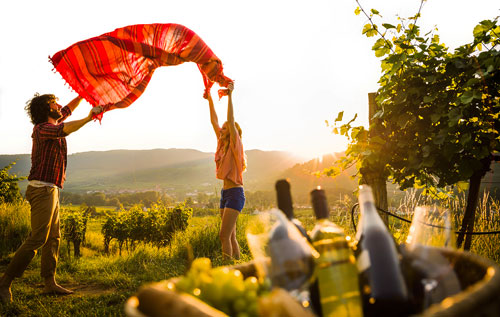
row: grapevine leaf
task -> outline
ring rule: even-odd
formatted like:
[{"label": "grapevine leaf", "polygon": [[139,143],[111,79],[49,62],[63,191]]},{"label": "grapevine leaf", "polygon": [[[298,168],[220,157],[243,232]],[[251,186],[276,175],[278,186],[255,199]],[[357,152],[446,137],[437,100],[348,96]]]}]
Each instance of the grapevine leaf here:
[{"label": "grapevine leaf", "polygon": [[340,111],[342,112],[339,112],[336,119],[335,118],[335,122],[337,122],[342,121],[343,117],[344,111]]}]

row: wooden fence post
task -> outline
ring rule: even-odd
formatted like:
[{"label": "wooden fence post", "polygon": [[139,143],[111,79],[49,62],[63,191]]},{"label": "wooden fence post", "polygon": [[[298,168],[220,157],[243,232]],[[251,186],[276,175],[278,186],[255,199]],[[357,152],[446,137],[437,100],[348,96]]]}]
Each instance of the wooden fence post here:
[{"label": "wooden fence post", "polygon": [[[381,209],[388,211],[388,206],[387,193],[386,178],[384,175],[384,165],[382,162],[379,166],[375,167],[371,167],[369,171],[362,172],[362,178],[361,182],[365,183],[372,187],[373,192],[376,206]],[[369,109],[368,113],[369,117],[369,129],[370,137],[376,136],[377,132],[377,128],[376,124],[373,119],[374,114],[378,111],[378,108],[375,100],[377,93],[368,93],[368,99]],[[387,226],[388,223],[388,215],[384,213],[380,213],[381,217]]]}]

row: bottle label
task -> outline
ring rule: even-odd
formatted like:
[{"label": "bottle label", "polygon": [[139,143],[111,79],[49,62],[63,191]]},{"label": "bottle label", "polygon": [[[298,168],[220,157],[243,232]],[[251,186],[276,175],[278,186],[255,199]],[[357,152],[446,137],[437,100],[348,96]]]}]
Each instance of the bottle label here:
[{"label": "bottle label", "polygon": [[365,250],[362,250],[357,259],[356,266],[357,264],[358,272],[363,272],[368,269],[371,265],[370,258],[368,250],[364,249]]}]

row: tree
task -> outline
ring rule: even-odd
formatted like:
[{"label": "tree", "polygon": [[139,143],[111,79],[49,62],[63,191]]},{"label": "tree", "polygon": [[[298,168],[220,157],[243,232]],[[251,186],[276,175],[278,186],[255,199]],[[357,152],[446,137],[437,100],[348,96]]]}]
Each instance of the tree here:
[{"label": "tree", "polygon": [[[380,87],[377,92],[376,101],[379,110],[372,117],[373,125],[377,125],[376,134],[361,127],[352,126],[352,121],[334,128],[334,132],[347,136],[350,141],[345,157],[338,162],[343,169],[356,163],[362,175],[381,168],[381,173],[404,189],[411,187],[424,187],[427,192],[443,196],[445,186],[463,187],[468,183],[469,187],[468,200],[461,231],[472,231],[480,180],[489,169],[491,161],[500,150],[500,119],[500,60],[499,43],[500,28],[497,18],[480,22],[473,30],[474,42],[458,47],[453,53],[442,43],[434,30],[421,36],[417,23],[424,0],[422,0],[419,12],[409,19],[401,19],[397,26],[384,22],[381,27],[374,23],[373,19],[382,15],[373,8],[368,14],[361,6],[356,9],[356,14],[364,13],[369,20],[363,29],[363,35],[378,37],[372,48],[376,56],[381,58],[382,75],[379,80]],[[470,234],[469,236],[464,249],[470,248]],[[334,123],[342,121],[342,112]],[[463,239],[459,235],[458,244]]]},{"label": "tree", "polygon": [[107,201],[106,200],[106,195],[102,192],[96,192],[89,195],[88,196],[86,200],[87,205],[100,206],[106,205]]},{"label": "tree", "polygon": [[246,192],[245,194],[247,199],[246,206],[247,209],[265,210],[271,208],[275,204],[276,198],[276,193],[273,191],[263,191],[259,190],[254,192]]},{"label": "tree", "polygon": [[9,170],[17,163],[14,161],[0,170],[0,203],[10,203],[18,201],[22,199],[18,184],[18,181],[26,179],[24,177],[18,177],[15,175],[9,175]]}]

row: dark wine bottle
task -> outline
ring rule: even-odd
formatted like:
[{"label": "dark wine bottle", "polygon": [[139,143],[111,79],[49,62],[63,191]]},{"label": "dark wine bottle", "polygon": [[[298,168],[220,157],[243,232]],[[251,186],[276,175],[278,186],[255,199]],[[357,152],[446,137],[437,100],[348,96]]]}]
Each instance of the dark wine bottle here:
[{"label": "dark wine bottle", "polygon": [[301,223],[298,219],[294,218],[294,214],[293,205],[290,187],[290,183],[285,179],[282,179],[277,181],[275,185],[277,196],[277,201],[278,207],[286,216],[297,228],[304,237],[306,237],[309,242],[311,242],[310,238]]},{"label": "dark wine bottle", "polygon": [[361,298],[359,290],[358,275],[354,257],[343,229],[329,220],[329,216],[330,212],[325,193],[323,189],[316,189],[311,192],[311,200],[313,208],[317,221],[315,226],[310,234],[313,245],[320,255],[315,260],[315,273],[319,294],[321,310],[321,315],[325,317],[334,316],[356,317],[361,316],[363,311]]},{"label": "dark wine bottle", "polygon": [[394,240],[378,213],[375,206],[371,187],[362,184],[359,188],[359,204],[361,215],[353,249],[356,257],[359,276],[359,281],[363,304],[364,316],[400,316],[405,314],[409,308],[408,301],[408,290],[401,270],[398,251]]}]

